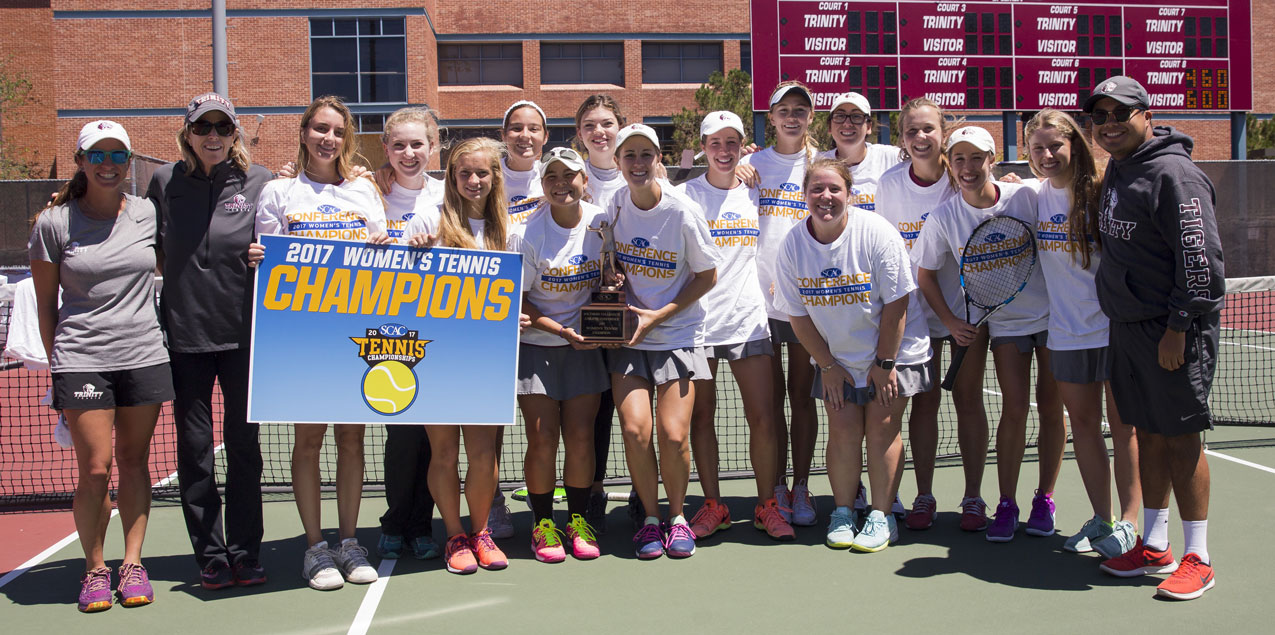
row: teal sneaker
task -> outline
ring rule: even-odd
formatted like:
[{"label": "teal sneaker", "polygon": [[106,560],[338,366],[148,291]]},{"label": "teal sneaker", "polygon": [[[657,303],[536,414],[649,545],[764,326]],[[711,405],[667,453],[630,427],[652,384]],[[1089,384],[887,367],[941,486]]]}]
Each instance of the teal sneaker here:
[{"label": "teal sneaker", "polygon": [[403,550],[404,542],[402,536],[383,533],[378,540],[377,549],[377,553],[384,559],[396,559],[400,557]]},{"label": "teal sneaker", "polygon": [[425,560],[439,557],[441,552],[439,546],[434,541],[431,536],[426,535],[413,537],[409,542],[413,555],[416,559]]},{"label": "teal sneaker", "polygon": [[827,533],[826,543],[829,547],[843,549],[851,547],[855,537],[855,530],[850,509],[846,507],[837,507],[831,515]]},{"label": "teal sneaker", "polygon": [[1070,537],[1064,542],[1063,547],[1066,551],[1077,553],[1088,553],[1093,551],[1092,543],[1096,542],[1112,534],[1113,528],[1098,515],[1094,515],[1091,519],[1085,522],[1079,532]]},{"label": "teal sneaker", "polygon": [[1120,520],[1113,524],[1111,534],[1095,542],[1091,542],[1092,548],[1097,551],[1107,559],[1114,559],[1130,551],[1136,546],[1138,538],[1135,527],[1131,522]]},{"label": "teal sneaker", "polygon": [[854,538],[850,548],[858,552],[873,553],[885,549],[891,541],[892,535],[897,541],[897,525],[891,527],[894,523],[894,518],[880,510],[873,510],[868,515],[861,530]]}]

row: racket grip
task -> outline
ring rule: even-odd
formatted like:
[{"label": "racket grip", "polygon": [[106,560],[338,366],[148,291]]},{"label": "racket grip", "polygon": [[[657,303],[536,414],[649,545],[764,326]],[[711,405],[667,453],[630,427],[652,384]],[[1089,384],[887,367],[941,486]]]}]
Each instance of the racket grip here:
[{"label": "racket grip", "polygon": [[965,356],[968,350],[968,346],[961,346],[957,345],[954,349],[951,362],[947,372],[941,385],[944,390],[952,391],[956,378]]}]

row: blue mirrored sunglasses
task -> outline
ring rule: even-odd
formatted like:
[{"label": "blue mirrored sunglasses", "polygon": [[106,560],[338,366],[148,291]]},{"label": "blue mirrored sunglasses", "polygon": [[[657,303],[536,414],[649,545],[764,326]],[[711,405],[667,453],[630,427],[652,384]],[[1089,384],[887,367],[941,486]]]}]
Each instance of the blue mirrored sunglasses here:
[{"label": "blue mirrored sunglasses", "polygon": [[108,156],[112,163],[119,165],[127,163],[131,159],[133,152],[125,150],[115,150],[111,151],[99,150],[86,150],[81,152],[88,160],[90,164],[100,164],[104,162]]}]

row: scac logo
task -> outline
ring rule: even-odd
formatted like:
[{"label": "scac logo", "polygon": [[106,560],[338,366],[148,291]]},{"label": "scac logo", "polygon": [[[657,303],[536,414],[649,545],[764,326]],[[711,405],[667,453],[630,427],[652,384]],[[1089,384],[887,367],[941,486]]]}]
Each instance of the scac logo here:
[{"label": "scac logo", "polygon": [[923,222],[927,220],[927,219],[930,214],[928,211],[927,213],[925,213],[920,216],[920,220]]},{"label": "scac logo", "polygon": [[426,346],[431,340],[418,339],[418,332],[396,323],[387,323],[374,328],[365,329],[365,336],[349,338],[360,347],[358,355],[370,366],[362,377],[361,390],[364,402],[373,411],[383,415],[395,415],[405,411],[413,404],[417,394],[418,381],[414,368],[425,356]]},{"label": "scac logo", "polygon": [[510,198],[510,204],[516,204],[528,200],[528,197],[524,196],[514,196]]},{"label": "scac logo", "polygon": [[407,222],[411,220],[411,219],[417,215],[413,212],[410,212],[403,215],[402,220],[403,222]]},{"label": "scac logo", "polygon": [[582,254],[577,254],[579,255],[572,256],[568,261],[569,264],[574,265],[578,265],[583,264],[587,261],[587,257]]},{"label": "scac logo", "polygon": [[737,220],[741,218],[740,214],[733,212],[727,212],[722,214],[722,218],[726,220]]},{"label": "scac logo", "polygon": [[836,267],[832,267],[824,270],[820,272],[820,276],[827,278],[834,278],[838,277],[842,274],[842,270]]},{"label": "scac logo", "polygon": [[340,212],[339,208],[334,205],[320,205],[317,209],[318,212],[325,214],[332,214]]},{"label": "scac logo", "polygon": [[794,183],[786,182],[780,185],[780,189],[787,192],[799,192],[801,189],[799,185]]},{"label": "scac logo", "polygon": [[403,325],[391,323],[387,323],[380,326],[378,329],[379,334],[386,337],[401,337],[407,333],[407,328]]},{"label": "scac logo", "polygon": [[646,239],[641,237],[634,237],[631,241],[632,245],[639,248],[646,248],[650,246],[650,242]]},{"label": "scac logo", "polygon": [[1062,223],[1066,221],[1066,216],[1063,214],[1056,214],[1050,217],[1050,222],[1055,223]]},{"label": "scac logo", "polygon": [[996,243],[1005,240],[1006,236],[1002,233],[997,232],[990,234],[986,237],[984,242],[988,244]]}]

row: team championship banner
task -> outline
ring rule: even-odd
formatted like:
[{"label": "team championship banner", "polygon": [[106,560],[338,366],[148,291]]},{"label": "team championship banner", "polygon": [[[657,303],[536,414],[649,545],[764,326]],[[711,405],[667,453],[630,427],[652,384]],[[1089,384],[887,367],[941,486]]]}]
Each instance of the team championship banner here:
[{"label": "team championship banner", "polygon": [[266,235],[259,239],[267,249],[257,271],[252,330],[248,420],[266,423],[469,424],[508,425],[514,424],[522,256],[513,253],[441,248],[423,249],[392,245],[376,246],[353,242]]}]

